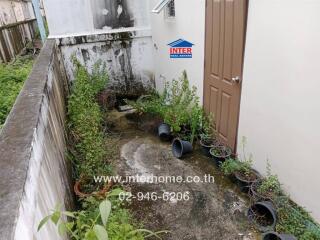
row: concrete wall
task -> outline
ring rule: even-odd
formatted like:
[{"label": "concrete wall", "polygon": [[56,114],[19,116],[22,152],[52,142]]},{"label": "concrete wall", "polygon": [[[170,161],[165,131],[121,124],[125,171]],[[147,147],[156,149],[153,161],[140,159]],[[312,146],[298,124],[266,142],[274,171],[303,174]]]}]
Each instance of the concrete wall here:
[{"label": "concrete wall", "polygon": [[152,49],[151,32],[147,30],[145,31],[128,31],[118,30],[120,31],[107,34],[90,35],[57,39],[57,42],[61,50],[67,73],[68,78],[72,81],[74,78],[74,66],[72,62],[72,56],[74,56],[91,71],[94,64],[99,61],[106,64],[110,81],[109,88],[114,90],[117,94],[125,96],[137,96],[149,92],[154,86],[154,68],[152,56]]},{"label": "concrete wall", "polygon": [[135,28],[133,30],[140,28],[149,28],[150,26],[148,7],[149,5],[148,0],[123,0],[119,1],[109,0],[45,0],[44,5],[50,31],[50,35],[52,38],[56,38],[80,35],[90,35],[100,33],[108,33],[108,30],[123,28]]},{"label": "concrete wall", "polygon": [[0,239],[13,240],[56,240],[61,239],[58,235],[57,230],[53,224],[46,225],[38,234],[37,227],[41,219],[47,215],[60,203],[63,209],[72,207],[72,191],[69,168],[65,158],[66,147],[64,126],[65,120],[65,106],[66,80],[54,41],[47,41],[38,58],[31,74],[24,86],[1,132],[0,139],[0,154],[1,158],[0,165]]},{"label": "concrete wall", "polygon": [[265,170],[267,157],[269,159],[273,170],[278,175],[286,190],[296,202],[310,210],[315,218],[320,221],[320,211],[319,204],[320,190],[319,186],[320,178],[319,172],[320,164],[318,153],[320,132],[320,105],[319,98],[320,80],[319,76],[320,36],[319,26],[320,18],[320,2],[316,0],[260,0],[258,1],[250,1],[248,21],[248,26],[240,117],[239,137],[246,136],[248,140],[247,152],[252,152],[255,158],[255,167],[262,172]]},{"label": "concrete wall", "polygon": [[[169,19],[165,18],[165,12],[163,11],[158,14],[152,13],[151,17],[152,23],[152,35],[154,44],[155,74],[156,85],[158,90],[163,90],[164,81],[171,81],[173,78],[177,79],[181,74],[183,70],[187,70],[190,82],[198,88],[198,94],[202,102],[203,96],[204,62],[204,51],[205,17],[205,0],[187,0],[187,4],[185,0],[175,0],[176,17]],[[193,59],[170,59],[169,48],[168,44],[181,38],[195,44],[193,48]],[[158,0],[152,0],[151,8],[155,6]]]},{"label": "concrete wall", "polygon": [[154,68],[152,50],[152,42],[150,26],[150,13],[148,0],[123,0],[119,1],[105,0],[67,0],[47,0],[44,2],[46,10],[50,33],[49,38],[56,39],[62,53],[69,80],[72,81],[74,68],[71,58],[73,55],[91,71],[92,67],[97,61],[101,61],[107,65],[110,81],[110,88],[123,95],[139,95],[147,92],[155,86],[154,79]]}]

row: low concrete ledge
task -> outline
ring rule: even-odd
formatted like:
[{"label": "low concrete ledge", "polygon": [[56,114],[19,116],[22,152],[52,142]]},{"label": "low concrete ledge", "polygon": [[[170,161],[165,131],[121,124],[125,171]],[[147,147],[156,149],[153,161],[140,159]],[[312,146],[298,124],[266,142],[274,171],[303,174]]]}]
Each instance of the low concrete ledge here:
[{"label": "low concrete ledge", "polygon": [[56,46],[54,40],[48,40],[35,63],[32,71],[17,99],[15,104],[0,134],[0,239],[10,240],[15,239],[31,240],[36,239],[61,239],[54,234],[50,234],[50,229],[46,229],[37,237],[36,227],[42,217],[49,213],[49,209],[59,202],[63,204],[70,201],[71,192],[67,165],[64,160],[65,146],[64,124],[65,108],[64,101],[65,77],[62,73]]}]

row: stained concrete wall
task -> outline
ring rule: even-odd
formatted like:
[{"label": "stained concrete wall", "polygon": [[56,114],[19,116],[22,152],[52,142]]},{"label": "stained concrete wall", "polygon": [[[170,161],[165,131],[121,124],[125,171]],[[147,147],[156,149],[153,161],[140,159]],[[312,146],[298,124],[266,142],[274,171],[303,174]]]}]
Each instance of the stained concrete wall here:
[{"label": "stained concrete wall", "polygon": [[150,28],[149,5],[149,0],[70,0],[45,0],[44,3],[48,24],[50,31],[50,37],[54,38],[58,38],[79,35],[89,35],[101,33],[108,33],[109,30],[115,29],[132,28],[131,31],[138,28]]},{"label": "stained concrete wall", "polygon": [[72,62],[72,56],[75,56],[90,72],[94,64],[99,61],[106,64],[109,77],[109,88],[114,90],[118,95],[129,96],[138,96],[142,94],[147,93],[155,86],[154,81],[154,68],[152,56],[152,47],[151,32],[147,30],[130,31],[118,30],[118,32],[113,31],[113,33],[80,36],[57,39],[57,43],[61,50],[67,73],[69,80],[73,82],[74,76],[74,66]]},{"label": "stained concrete wall", "polygon": [[67,90],[66,79],[55,43],[55,41],[47,41],[36,62],[30,76],[26,82],[2,130],[0,137],[0,209],[0,239],[11,240],[56,240],[60,239],[54,224],[48,224],[37,234],[37,227],[41,219],[47,215],[60,203],[63,209],[72,207],[72,192],[69,168],[65,158],[66,147],[65,136],[65,94]]},{"label": "stained concrete wall", "polygon": [[262,172],[265,172],[267,159],[271,162],[273,172],[277,174],[285,189],[295,201],[309,210],[316,219],[320,222],[320,210],[319,205],[320,189],[319,185],[320,179],[319,171],[320,163],[318,154],[319,148],[320,126],[320,109],[319,94],[320,82],[319,74],[320,38],[319,23],[320,1],[314,0],[303,1],[299,0],[261,0],[257,1],[249,1],[249,8],[248,23],[241,106],[240,110],[239,137],[244,136],[248,138],[247,152],[252,152],[255,159],[255,167]]}]

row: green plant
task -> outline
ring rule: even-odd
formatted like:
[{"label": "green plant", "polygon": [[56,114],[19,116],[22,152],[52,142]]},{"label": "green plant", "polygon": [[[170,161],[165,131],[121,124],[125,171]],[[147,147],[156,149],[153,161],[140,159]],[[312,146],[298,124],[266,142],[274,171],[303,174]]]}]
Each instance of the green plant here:
[{"label": "green plant", "polygon": [[0,130],[2,125],[3,125],[20,91],[32,68],[33,62],[34,60],[32,56],[28,56],[24,57],[17,57],[15,61],[7,64],[0,64]]},{"label": "green plant", "polygon": [[240,162],[238,171],[245,175],[246,177],[250,176],[251,172],[252,174],[253,157],[251,153],[248,157],[246,152],[245,150],[245,146],[246,148],[247,140],[243,135],[241,143],[242,151],[242,156],[239,160],[239,162]]},{"label": "green plant", "polygon": [[234,159],[228,158],[230,159],[228,159],[221,164],[221,171],[222,171],[224,175],[231,175],[238,171],[240,168],[240,164],[242,164],[238,161]]},{"label": "green plant", "polygon": [[273,175],[271,172],[271,166],[269,162],[267,162],[267,174],[266,178],[263,178],[257,189],[258,193],[264,195],[272,195],[271,197],[279,195],[281,192],[281,186],[279,181],[277,175]]},{"label": "green plant", "polygon": [[320,226],[314,221],[306,210],[300,207],[291,201],[285,196],[280,196],[276,201],[277,208],[278,214],[278,222],[276,228],[277,232],[283,232],[292,234],[296,236],[300,240],[320,240]]},{"label": "green plant", "polygon": [[117,196],[123,191],[118,188],[109,193],[107,198],[101,202],[93,197],[88,198],[84,200],[83,205],[84,210],[72,212],[59,210],[59,205],[52,213],[41,220],[38,227],[38,231],[40,231],[42,227],[50,221],[58,227],[58,231],[61,236],[68,234],[71,238],[71,240],[106,240],[110,239],[115,240],[142,240],[149,237],[154,236],[159,239],[161,239],[159,234],[168,232],[166,231],[153,232],[145,229],[138,228],[132,223],[132,217],[126,209],[121,208],[121,203]]},{"label": "green plant", "polygon": [[[178,80],[172,80],[171,85],[166,81],[164,91],[160,94],[155,92],[152,94],[139,99],[136,102],[128,101],[128,103],[134,106],[140,112],[148,112],[160,116],[171,128],[174,134],[192,142],[193,142],[196,136],[200,134],[204,124],[209,119],[206,118],[202,108],[200,105],[196,87],[190,87],[186,71],[184,71]],[[187,128],[189,130],[182,132],[183,128]],[[207,126],[207,130],[209,131],[210,126]]]},{"label": "green plant", "polygon": [[208,115],[206,115],[203,111],[202,123],[202,127],[200,135],[201,139],[215,139],[216,137],[216,132],[214,124],[214,118],[212,113],[211,113]]},{"label": "green plant", "polygon": [[89,176],[106,173],[108,169],[105,159],[106,152],[104,143],[105,141],[101,126],[103,118],[102,112],[96,100],[96,95],[105,88],[108,80],[108,76],[106,72],[106,67],[99,62],[94,65],[91,76],[87,71],[79,62],[74,61],[76,68],[75,75],[75,79],[71,94],[68,100],[68,113],[69,125],[74,142],[75,141],[73,154],[76,167],[76,174],[78,178],[82,174]]}]

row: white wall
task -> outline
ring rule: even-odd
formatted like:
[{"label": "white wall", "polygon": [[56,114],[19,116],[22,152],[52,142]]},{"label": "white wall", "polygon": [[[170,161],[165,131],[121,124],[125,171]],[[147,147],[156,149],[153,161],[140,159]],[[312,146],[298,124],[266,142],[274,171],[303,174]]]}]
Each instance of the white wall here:
[{"label": "white wall", "polygon": [[[204,44],[205,22],[205,0],[175,0],[176,16],[174,19],[165,19],[164,10],[158,14],[152,13],[151,17],[152,23],[152,31],[154,46],[155,72],[156,85],[158,90],[163,90],[164,80],[169,81],[180,76],[183,70],[187,70],[190,82],[198,88],[198,94],[202,102],[203,95],[204,62]],[[181,38],[193,43],[193,59],[170,59],[169,48],[168,44]],[[154,7],[159,0],[152,0],[150,6]]]},{"label": "white wall", "polygon": [[[86,35],[100,33],[108,33],[113,31],[110,28],[102,29],[107,18],[102,13],[102,9],[105,8],[109,11],[109,18],[112,11],[108,7],[111,1],[116,1],[114,0],[43,0],[46,14],[50,31],[50,38],[66,37],[78,35]],[[130,30],[136,30],[150,28],[149,10],[148,12],[149,4],[149,0],[123,0],[128,8],[127,10],[134,25]]]},{"label": "white wall", "polygon": [[250,1],[244,71],[242,97],[240,115],[239,138],[245,135],[248,139],[247,152],[252,152],[255,158],[255,166],[259,170],[264,172],[267,158],[269,159],[273,169],[278,175],[286,190],[296,202],[310,210],[316,219],[320,221],[320,210],[319,205],[320,189],[319,185],[320,179],[319,171],[320,167],[319,152],[320,124],[320,103],[319,99],[320,79],[319,73],[320,39],[320,0],[260,0],[258,1]]},{"label": "white wall", "polygon": [[86,32],[94,30],[93,23],[93,17],[91,11],[91,6],[90,1],[86,0],[44,0],[44,5],[48,24],[50,31],[50,35],[59,35],[68,34],[76,32]]}]

